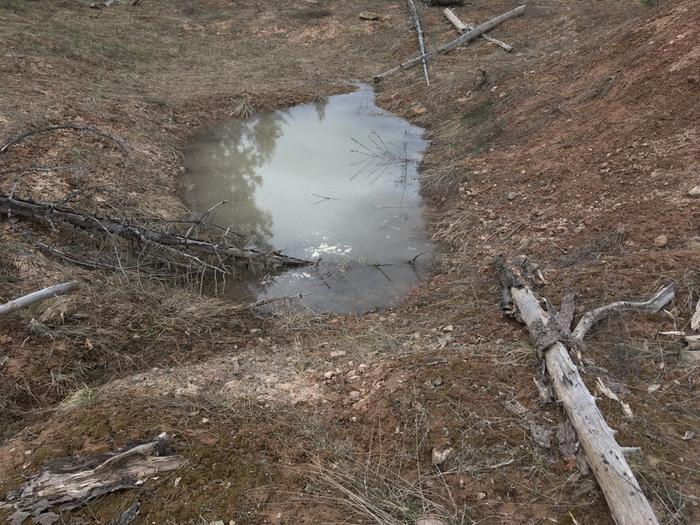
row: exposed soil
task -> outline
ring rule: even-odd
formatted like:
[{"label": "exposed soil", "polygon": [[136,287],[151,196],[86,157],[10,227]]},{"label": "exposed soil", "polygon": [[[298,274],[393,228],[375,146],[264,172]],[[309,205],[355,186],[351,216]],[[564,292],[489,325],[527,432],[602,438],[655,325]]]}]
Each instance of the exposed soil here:
[{"label": "exposed soil", "polygon": [[[76,294],[40,303],[0,320],[0,494],[14,489],[51,459],[104,452],[168,431],[187,466],[145,481],[140,490],[111,494],[62,517],[65,523],[107,523],[138,498],[142,506],[136,523],[408,523],[432,514],[447,523],[613,523],[598,486],[555,450],[539,448],[520,418],[507,408],[517,399],[540,425],[553,429],[565,419],[557,404],[540,404],[532,378],[542,373],[523,326],[501,316],[499,284],[491,263],[495,254],[528,255],[542,270],[540,294],[556,303],[565,289],[578,291],[578,312],[618,299],[646,297],[663,283],[676,283],[676,300],[658,315],[616,318],[601,323],[586,340],[586,381],[593,392],[598,376],[632,407],[633,418],[624,417],[620,404],[601,396],[599,405],[621,445],[642,447],[630,462],[661,523],[700,522],[700,408],[698,368],[679,362],[680,339],[660,332],[685,331],[700,295],[700,200],[688,194],[699,182],[700,13],[694,0],[665,1],[653,6],[635,1],[536,1],[523,17],[506,22],[491,33],[516,47],[511,54],[482,40],[430,61],[431,87],[424,85],[421,68],[401,72],[377,86],[378,104],[426,128],[431,144],[422,164],[422,190],[430,209],[430,232],[438,246],[433,274],[395,308],[361,316],[317,315],[276,302],[263,311],[215,298],[202,276],[142,255],[137,246],[59,226],[42,228],[10,217],[0,222],[4,248],[0,254],[1,300],[74,277],[84,284]],[[77,209],[149,223],[189,216],[182,202],[182,150],[191,137],[215,121],[305,102],[352,89],[352,80],[365,81],[416,53],[416,40],[403,2],[257,1],[190,0],[119,2],[97,10],[87,2],[0,0],[0,139],[2,143],[30,128],[70,123],[94,126],[130,144],[126,153],[105,137],[67,130],[36,135],[0,153],[0,190],[44,202],[62,202]],[[418,7],[429,48],[456,36],[440,8]],[[483,21],[514,7],[515,3],[478,1],[456,10],[468,22]],[[37,239],[84,261],[107,262],[114,270],[84,268],[37,249]],[[438,468],[431,457],[446,448],[454,449]],[[377,13],[378,21],[358,17],[362,11]]]}]

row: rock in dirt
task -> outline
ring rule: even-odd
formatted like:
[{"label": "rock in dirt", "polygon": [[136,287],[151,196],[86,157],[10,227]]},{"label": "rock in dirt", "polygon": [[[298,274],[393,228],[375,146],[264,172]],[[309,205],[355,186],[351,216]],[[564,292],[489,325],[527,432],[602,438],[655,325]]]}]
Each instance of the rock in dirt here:
[{"label": "rock in dirt", "polygon": [[362,20],[371,21],[376,21],[381,20],[382,16],[376,13],[367,11],[364,11],[359,14],[359,18]]},{"label": "rock in dirt", "polygon": [[416,519],[415,524],[416,525],[446,525],[446,522],[438,518],[433,517],[429,517],[425,516],[427,517],[423,517]]},{"label": "rock in dirt", "polygon": [[454,450],[453,448],[449,447],[441,449],[434,447],[432,450],[432,465],[438,466],[444,463],[452,453]]},{"label": "rock in dirt", "polygon": [[664,234],[655,237],[653,242],[654,244],[657,248],[661,248],[665,247],[668,243],[668,236]]},{"label": "rock in dirt", "polygon": [[700,198],[700,185],[697,185],[689,190],[687,193],[688,196],[692,198]]}]

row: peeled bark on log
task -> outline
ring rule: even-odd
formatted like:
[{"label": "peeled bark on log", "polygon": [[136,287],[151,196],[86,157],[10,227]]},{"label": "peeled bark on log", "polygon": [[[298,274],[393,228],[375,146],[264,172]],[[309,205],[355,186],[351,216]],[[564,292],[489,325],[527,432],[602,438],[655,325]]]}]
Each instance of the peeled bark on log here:
[{"label": "peeled bark on log", "polygon": [[185,462],[184,458],[171,453],[168,434],[162,433],[153,441],[136,446],[117,453],[87,458],[70,458],[51,462],[43,471],[27,480],[18,491],[8,494],[6,506],[16,510],[10,517],[11,524],[22,524],[30,515],[39,523],[52,523],[60,519],[60,515],[52,511],[63,512],[83,506],[93,499],[114,492],[136,487],[144,480],[159,472],[168,471],[181,467]]},{"label": "peeled bark on log", "polygon": [[[659,524],[650,505],[641,489],[625,458],[624,451],[616,441],[612,430],[607,424],[585,384],[565,345],[560,340],[544,347],[544,360],[556,394],[575,429],[589,464],[602,490],[614,519],[618,525],[632,525]],[[550,314],[543,310],[537,297],[527,285],[518,268],[499,258],[496,263],[503,286],[509,290],[512,300],[535,342],[540,346],[543,339],[557,322]]]},{"label": "peeled bark on log", "polygon": [[[450,8],[446,8],[442,11],[445,16],[455,27],[460,34],[470,30],[474,29],[474,26],[464,23]],[[505,43],[486,34],[482,34],[481,38],[497,45],[501,47],[508,52],[512,51],[513,47]]]},{"label": "peeled bark on log", "polygon": [[492,29],[498,25],[510,19],[520,16],[525,12],[526,6],[522,5],[516,8],[477,26],[473,29],[446,44],[420,56],[412,58],[389,70],[374,77],[374,81],[380,81],[392,74],[402,70],[407,69],[416,65],[424,60],[428,60],[439,54],[448,52],[463,44],[474,40],[486,32]]},{"label": "peeled bark on log", "polygon": [[78,288],[79,284],[78,281],[71,281],[65,283],[54,285],[10,301],[0,306],[0,315],[5,315],[15,311],[29,306],[33,304],[50,298],[69,293]]},{"label": "peeled bark on log", "polygon": [[241,263],[260,263],[266,266],[287,267],[301,267],[310,262],[276,253],[265,253],[250,249],[245,249],[225,244],[220,244],[174,234],[156,232],[128,224],[118,220],[81,213],[14,197],[0,197],[0,214],[16,216],[51,225],[53,221],[62,221],[82,229],[115,235],[134,240],[138,242],[159,245],[167,249],[179,248],[209,255],[228,256]]}]

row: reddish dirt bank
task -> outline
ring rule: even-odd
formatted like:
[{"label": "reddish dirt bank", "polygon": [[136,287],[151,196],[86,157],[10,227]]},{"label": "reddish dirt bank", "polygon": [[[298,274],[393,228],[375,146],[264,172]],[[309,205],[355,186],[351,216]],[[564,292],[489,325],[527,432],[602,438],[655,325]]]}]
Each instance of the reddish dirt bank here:
[{"label": "reddish dirt bank", "polygon": [[[599,325],[585,345],[585,381],[593,392],[598,377],[631,406],[634,418],[624,417],[620,404],[600,395],[600,407],[621,445],[642,447],[629,461],[662,523],[693,523],[700,520],[700,437],[691,437],[700,419],[697,369],[679,362],[682,341],[659,332],[687,329],[700,289],[700,200],[689,193],[700,181],[698,122],[700,14],[692,1],[664,2],[652,9],[635,1],[529,3],[527,15],[498,27],[492,34],[516,47],[511,54],[482,41],[436,59],[430,66],[432,87],[424,86],[420,68],[395,75],[377,87],[379,103],[427,128],[432,142],[423,162],[423,192],[430,205],[431,232],[439,246],[433,275],[396,308],[359,317],[302,314],[281,306],[266,314],[199,294],[189,275],[134,272],[135,250],[65,229],[41,228],[11,220],[0,223],[6,249],[0,256],[3,300],[62,279],[78,278],[85,284],[81,292],[2,319],[0,326],[0,492],[15,489],[51,459],[104,452],[167,431],[188,465],[145,481],[141,488],[109,495],[62,517],[70,523],[107,523],[137,499],[142,505],[136,523],[413,523],[429,514],[448,523],[611,523],[598,485],[553,446],[541,448],[514,406],[523,405],[539,426],[553,430],[566,419],[557,404],[540,404],[532,378],[542,373],[523,328],[500,314],[498,282],[491,264],[495,254],[528,255],[542,270],[541,295],[556,303],[566,288],[579,292],[579,311],[617,299],[645,297],[662,283],[676,282],[677,299],[658,316],[614,318]],[[141,220],[170,219],[187,215],[180,201],[181,149],[191,135],[211,121],[311,100],[348,89],[348,80],[366,79],[415,53],[416,43],[402,2],[150,2],[136,8],[123,1],[98,11],[78,2],[0,2],[0,35],[6,59],[0,64],[0,129],[4,140],[32,126],[76,122],[99,126],[134,145],[130,158],[99,137],[64,132],[34,138],[0,156],[1,190],[55,203],[78,189],[71,206]],[[38,251],[26,234],[80,257],[114,263],[115,250],[125,271],[88,270]],[[439,9],[419,6],[429,48],[456,36]],[[511,2],[479,2],[456,10],[468,22],[483,21],[514,6]],[[375,11],[378,21],[359,18],[361,11]]]}]

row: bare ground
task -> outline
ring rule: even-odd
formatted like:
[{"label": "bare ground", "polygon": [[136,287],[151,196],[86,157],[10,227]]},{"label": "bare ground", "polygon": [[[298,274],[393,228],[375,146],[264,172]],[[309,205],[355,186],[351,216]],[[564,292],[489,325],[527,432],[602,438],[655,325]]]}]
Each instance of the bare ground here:
[{"label": "bare ground", "polygon": [[[582,309],[620,298],[645,296],[661,283],[676,282],[678,297],[662,315],[605,321],[586,343],[585,356],[595,362],[584,377],[592,390],[597,376],[619,387],[635,416],[625,419],[619,405],[603,397],[599,403],[622,445],[642,447],[632,466],[662,523],[694,523],[700,519],[700,438],[682,439],[700,420],[697,370],[678,363],[679,342],[658,332],[686,329],[700,289],[700,210],[687,191],[700,183],[698,136],[698,14],[691,0],[647,6],[634,1],[568,2],[529,3],[527,15],[499,27],[492,34],[516,46],[512,54],[481,41],[433,61],[430,88],[423,85],[420,68],[399,74],[378,87],[379,104],[427,128],[432,143],[422,165],[423,192],[430,206],[430,232],[440,245],[433,274],[396,308],[359,317],[298,314],[282,303],[266,314],[198,293],[198,276],[143,266],[130,247],[63,229],[40,229],[10,219],[0,224],[6,249],[0,255],[1,296],[5,300],[61,279],[78,278],[85,284],[78,294],[41,304],[2,320],[0,327],[0,491],[13,489],[52,458],[107,451],[167,430],[188,462],[184,468],[147,481],[140,490],[107,496],[64,518],[70,523],[106,523],[136,498],[143,504],[138,523],[411,523],[429,513],[452,523],[609,523],[607,507],[592,477],[584,477],[553,450],[540,449],[507,404],[514,399],[531,409],[540,424],[553,428],[564,419],[558,406],[539,404],[532,379],[539,368],[522,327],[501,317],[492,259],[499,252],[528,255],[539,264],[546,282],[539,292],[556,302],[565,288],[577,290]],[[31,127],[70,123],[90,124],[129,142],[128,156],[108,140],[84,133],[58,132],[34,137],[0,155],[1,191],[56,203],[78,189],[71,206],[143,221],[187,216],[181,201],[182,148],[199,129],[213,121],[311,100],[345,90],[415,53],[416,43],[402,2],[312,2],[144,1],[136,8],[122,1],[100,11],[69,0],[48,3],[0,0],[0,100],[0,135],[3,141]],[[88,270],[38,252],[26,234],[87,260],[109,261],[116,271]],[[455,36],[438,9],[420,8],[429,47]],[[471,22],[482,21],[516,5],[502,1],[474,3],[457,11]],[[432,450],[455,449],[439,470],[431,463]],[[379,13],[379,22],[359,19],[361,10]]]}]

